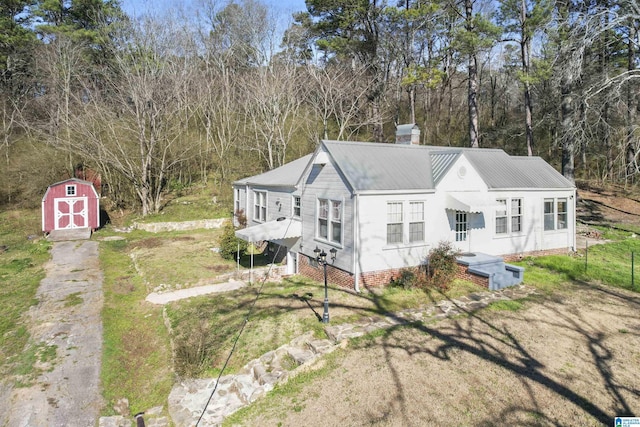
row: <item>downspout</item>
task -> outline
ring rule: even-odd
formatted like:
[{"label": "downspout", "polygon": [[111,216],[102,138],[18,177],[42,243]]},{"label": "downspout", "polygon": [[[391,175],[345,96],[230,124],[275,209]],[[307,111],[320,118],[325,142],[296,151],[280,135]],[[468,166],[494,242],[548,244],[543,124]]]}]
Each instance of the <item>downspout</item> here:
[{"label": "downspout", "polygon": [[248,225],[249,218],[253,218],[254,214],[252,213],[249,217],[249,185],[245,183],[245,209],[244,209],[246,220]]},{"label": "downspout", "polygon": [[573,247],[573,251],[576,252],[577,250],[576,234],[576,230],[577,224],[576,225],[577,218],[576,214],[577,198],[577,192],[575,187],[573,190],[572,202],[573,200],[572,206],[573,204],[573,217],[572,221],[573,235],[572,239]]},{"label": "downspout", "polygon": [[359,197],[357,193],[355,194],[354,213],[353,217],[355,222],[353,229],[354,231],[353,260],[354,282],[354,290],[358,293],[360,293],[359,282],[359,255],[358,257],[359,251],[359,218],[358,214],[359,210]]}]

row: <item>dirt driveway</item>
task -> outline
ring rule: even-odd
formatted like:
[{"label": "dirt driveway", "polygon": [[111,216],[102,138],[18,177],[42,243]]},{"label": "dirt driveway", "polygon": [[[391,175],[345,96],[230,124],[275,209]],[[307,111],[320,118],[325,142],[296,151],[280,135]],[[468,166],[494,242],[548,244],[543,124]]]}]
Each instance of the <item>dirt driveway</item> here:
[{"label": "dirt driveway", "polygon": [[243,421],[243,425],[274,425],[293,426],[306,425],[357,426],[374,425],[395,426],[458,425],[483,426],[612,425],[614,416],[640,416],[640,299],[637,294],[606,287],[572,285],[567,291],[527,303],[518,311],[482,311],[470,316],[407,328],[398,328],[374,339],[359,341],[337,354],[336,367],[327,375],[306,385],[289,397],[272,396],[259,403],[258,417]]},{"label": "dirt driveway", "polygon": [[103,303],[102,280],[98,257],[98,243],[93,241],[54,242],[51,261],[46,265],[46,277],[40,284],[37,294],[39,304],[30,310],[30,333],[35,345],[50,356],[40,359],[34,367],[41,374],[34,380],[29,378],[30,386],[14,388],[3,393],[5,399],[0,399],[0,426],[95,426],[102,404],[99,388],[99,379],[102,349],[102,325],[100,315]]}]

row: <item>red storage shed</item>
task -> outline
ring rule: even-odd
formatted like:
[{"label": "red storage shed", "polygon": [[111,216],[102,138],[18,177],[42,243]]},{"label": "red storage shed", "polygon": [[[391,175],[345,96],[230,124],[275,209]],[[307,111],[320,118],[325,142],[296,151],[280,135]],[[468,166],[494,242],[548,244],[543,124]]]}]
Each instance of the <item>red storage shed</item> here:
[{"label": "red storage shed", "polygon": [[95,231],[99,226],[99,197],[92,183],[75,178],[71,178],[49,186],[42,200],[42,231],[48,233],[54,230],[89,228]]}]

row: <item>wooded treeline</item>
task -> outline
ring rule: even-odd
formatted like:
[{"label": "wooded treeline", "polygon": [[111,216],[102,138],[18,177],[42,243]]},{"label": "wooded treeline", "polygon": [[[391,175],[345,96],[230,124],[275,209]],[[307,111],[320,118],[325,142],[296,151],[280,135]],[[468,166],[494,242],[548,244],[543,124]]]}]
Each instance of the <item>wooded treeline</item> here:
[{"label": "wooded treeline", "polygon": [[0,177],[0,203],[38,203],[47,185],[72,175],[78,165],[100,172],[114,206],[137,206],[143,214],[158,212],[164,192],[198,182],[214,181],[222,197],[230,197],[230,181],[279,166],[313,150],[320,138],[393,142],[396,124],[415,123],[421,127],[423,144],[502,148],[510,154],[543,156],[572,180],[576,177],[630,183],[638,174],[638,101],[640,4],[636,1],[470,0],[306,0],[307,11],[295,13],[287,22],[259,0],[200,1],[194,11],[127,17],[117,0],[0,0],[0,103],[2,170]]}]

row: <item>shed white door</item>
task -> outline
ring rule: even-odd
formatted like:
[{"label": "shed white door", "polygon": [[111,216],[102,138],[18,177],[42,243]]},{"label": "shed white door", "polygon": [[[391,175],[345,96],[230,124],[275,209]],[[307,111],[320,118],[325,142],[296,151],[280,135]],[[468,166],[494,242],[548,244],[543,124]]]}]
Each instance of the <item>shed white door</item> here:
[{"label": "shed white door", "polygon": [[55,199],[55,213],[56,217],[55,224],[55,229],[61,229],[84,228],[88,227],[88,220],[87,197],[81,198],[61,198]]}]

